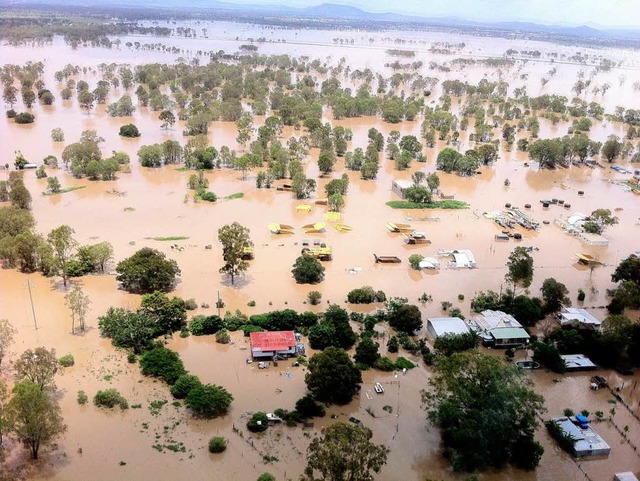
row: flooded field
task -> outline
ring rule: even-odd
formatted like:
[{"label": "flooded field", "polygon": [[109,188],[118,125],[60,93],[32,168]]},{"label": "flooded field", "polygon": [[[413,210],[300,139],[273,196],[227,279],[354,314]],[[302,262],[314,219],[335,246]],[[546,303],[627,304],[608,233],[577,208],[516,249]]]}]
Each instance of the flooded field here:
[{"label": "flooded field", "polygon": [[[13,449],[9,465],[30,465],[23,477],[38,480],[130,479],[199,480],[255,479],[263,471],[273,472],[279,479],[297,479],[302,471],[307,446],[313,434],[332,421],[330,415],[315,421],[315,428],[277,426],[263,435],[253,435],[245,429],[248,412],[289,408],[306,392],[303,367],[292,367],[290,361],[263,371],[247,363],[249,340],[234,332],[231,345],[216,344],[213,336],[170,339],[169,346],[180,354],[187,369],[204,381],[225,386],[235,397],[229,415],[213,420],[197,420],[175,405],[166,385],[141,375],[137,364],[127,364],[126,354],[98,335],[97,319],[109,306],[138,307],[139,297],[119,289],[113,273],[114,264],[148,245],[176,260],[183,274],[173,294],[213,306],[219,294],[226,308],[252,314],[283,308],[321,312],[327,302],[346,306],[346,292],[365,285],[414,301],[427,292],[435,302],[420,305],[423,317],[444,315],[439,303],[449,300],[469,318],[471,299],[478,290],[500,290],[506,272],[505,261],[516,245],[534,247],[535,275],[530,293],[537,295],[544,278],[553,277],[567,285],[573,303],[579,288],[588,293],[584,304],[602,319],[616,262],[640,248],[640,198],[614,182],[631,178],[608,168],[575,167],[540,171],[524,152],[500,150],[498,162],[471,178],[440,172],[441,191],[471,205],[467,210],[394,211],[384,203],[398,198],[391,190],[393,179],[410,179],[413,171],[435,172],[435,159],[446,143],[424,149],[426,164],[414,162],[400,173],[384,155],[376,181],[364,181],[339,158],[331,175],[318,179],[318,149],[312,149],[304,162],[307,176],[319,180],[315,197],[324,197],[324,184],[346,171],[350,182],[341,221],[354,229],[342,234],[329,225],[325,234],[305,235],[302,226],[322,219],[327,207],[315,204],[310,212],[300,212],[290,192],[255,188],[257,171],[250,171],[243,180],[240,171],[221,169],[204,172],[218,198],[217,203],[195,202],[186,182],[191,173],[169,165],[155,170],[139,166],[136,153],[141,146],[172,139],[185,143],[183,121],[168,130],[161,129],[157,113],[139,105],[133,117],[110,118],[101,104],[87,115],[75,99],[61,101],[62,83],[54,82],[53,73],[69,63],[94,69],[100,64],[173,63],[178,57],[193,58],[199,50],[234,52],[249,38],[268,37],[258,53],[316,57],[332,65],[344,56],[351,70],[368,68],[390,76],[389,40],[466,42],[463,51],[450,56],[430,54],[426,45],[403,45],[425,63],[421,74],[476,83],[483,78],[508,81],[511,88],[526,86],[529,96],[555,92],[573,98],[571,89],[581,69],[588,79],[596,68],[569,62],[554,62],[557,72],[544,87],[539,80],[553,67],[548,60],[525,60],[501,69],[473,66],[458,71],[430,73],[426,64],[461,57],[500,56],[509,48],[571,54],[577,51],[615,59],[619,66],[593,75],[593,83],[612,85],[604,96],[587,93],[585,101],[597,100],[611,114],[617,105],[640,108],[640,98],[632,86],[640,77],[637,52],[578,48],[547,43],[416,32],[359,32],[283,31],[219,22],[206,25],[210,39],[123,37],[120,49],[71,48],[58,39],[45,47],[1,47],[0,65],[44,61],[46,86],[57,96],[53,106],[34,105],[35,123],[21,126],[3,117],[0,121],[1,164],[12,163],[17,150],[38,166],[49,153],[57,156],[86,129],[96,130],[105,140],[101,152],[124,151],[131,156],[131,173],[119,173],[117,180],[96,182],[74,178],[62,169],[56,172],[64,188],[85,185],[85,189],[45,197],[46,181],[27,170],[24,181],[32,195],[37,231],[44,234],[62,224],[71,225],[80,244],[110,241],[116,254],[109,275],[75,278],[92,301],[87,333],[72,336],[61,279],[0,269],[0,318],[9,318],[18,331],[14,354],[39,345],[75,355],[75,364],[56,377],[64,419],[69,428],[56,447],[31,466],[27,450]],[[539,467],[534,473],[510,469],[480,474],[481,480],[554,480],[611,479],[616,471],[640,471],[640,456],[632,446],[640,444],[638,375],[624,378],[608,371],[603,373],[631,407],[616,406],[615,415],[610,415],[612,392],[589,390],[590,373],[559,375],[540,371],[530,373],[538,392],[544,394],[548,417],[561,415],[564,408],[605,412],[605,419],[594,427],[613,448],[609,458],[573,462],[541,428],[537,437],[546,449]],[[438,430],[426,421],[419,394],[432,375],[418,358],[408,356],[421,366],[405,374],[365,371],[362,392],[348,405],[327,410],[342,420],[354,415],[374,431],[374,441],[390,447],[389,461],[376,480],[462,479],[442,456]],[[220,226],[236,221],[250,229],[256,255],[247,273],[233,285],[221,274],[222,252],[216,236]],[[574,211],[588,214],[598,208],[611,208],[620,221],[605,232],[609,246],[590,246],[565,233],[553,221]],[[333,260],[326,264],[326,279],[318,285],[297,285],[290,268],[300,253],[302,238],[317,238],[333,247]],[[538,231],[524,231],[522,241],[495,242],[501,228],[481,215],[507,205],[532,206],[528,212],[542,225]],[[330,109],[324,109],[323,120],[353,130],[349,150],[367,145],[367,131],[373,126],[387,136],[392,129],[419,137],[422,118],[391,125],[376,117],[334,120]],[[439,249],[471,249],[479,267],[472,270],[411,271],[407,256],[417,253],[433,257]],[[136,409],[107,411],[75,402],[77,390],[94,391],[116,386]],[[384,228],[388,222],[409,222],[432,240],[429,246],[408,246]],[[209,129],[209,144],[243,150],[236,142],[237,129],[233,122],[214,122]],[[625,136],[627,126],[608,121],[594,123],[589,137],[602,142],[611,134]],[[541,120],[540,139],[565,135],[571,123]],[[220,456],[207,452],[207,439],[218,434],[229,438],[229,449]],[[575,252],[591,253],[606,265],[592,272],[576,263]],[[126,41],[147,44],[160,43],[184,50],[180,53],[127,48]],[[270,222],[291,224],[297,232],[291,236],[274,236],[265,227]],[[119,126],[133,122],[143,135],[135,140],[118,136]],[[400,256],[401,265],[376,265],[373,254]],[[313,289],[322,292],[323,306],[306,306],[307,293]],[[101,75],[92,70],[74,77],[95,86]],[[66,142],[52,143],[49,134],[56,126],[64,129]],[[556,198],[572,207],[542,206],[540,200]],[[111,91],[106,106],[126,93],[121,87]],[[184,453],[152,447],[182,443]],[[151,240],[163,236],[185,236],[186,240],[166,242]],[[354,38],[352,46],[335,45],[334,37]],[[461,132],[462,151],[472,147],[467,132]],[[374,381],[386,385],[383,397],[373,393]],[[155,413],[149,403],[160,400],[170,401]],[[287,126],[280,139],[302,134]],[[189,314],[214,314],[216,308],[201,308]],[[27,282],[32,283],[36,330]],[[614,427],[630,426],[626,438]],[[459,112],[460,100],[454,98],[451,112]],[[236,192],[245,194],[240,199],[222,199]],[[438,84],[428,102],[442,94]],[[277,461],[266,465],[264,456],[275,456]],[[0,376],[10,380],[6,363]],[[618,164],[634,170],[633,164],[618,160]],[[8,172],[0,171],[0,180],[7,180]],[[265,117],[255,117],[256,128]],[[391,404],[392,414],[381,409]]]}]

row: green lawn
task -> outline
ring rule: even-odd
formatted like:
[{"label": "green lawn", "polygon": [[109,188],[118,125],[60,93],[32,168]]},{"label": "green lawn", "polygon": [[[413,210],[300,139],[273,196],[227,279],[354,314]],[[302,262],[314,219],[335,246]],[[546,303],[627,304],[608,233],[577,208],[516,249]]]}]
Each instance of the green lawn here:
[{"label": "green lawn", "polygon": [[468,204],[464,202],[456,200],[442,200],[438,201],[433,201],[426,203],[419,203],[407,201],[390,201],[385,204],[388,206],[395,209],[464,209],[469,208]]}]

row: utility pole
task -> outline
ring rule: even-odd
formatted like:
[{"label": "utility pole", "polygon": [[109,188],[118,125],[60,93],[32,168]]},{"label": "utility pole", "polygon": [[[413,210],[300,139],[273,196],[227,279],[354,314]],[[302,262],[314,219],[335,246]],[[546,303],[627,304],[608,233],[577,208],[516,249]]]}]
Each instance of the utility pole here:
[{"label": "utility pole", "polygon": [[32,312],[34,324],[36,331],[38,328],[35,310],[33,302],[31,287],[31,281],[29,278],[27,281],[27,285],[29,293],[30,301],[32,309]]}]

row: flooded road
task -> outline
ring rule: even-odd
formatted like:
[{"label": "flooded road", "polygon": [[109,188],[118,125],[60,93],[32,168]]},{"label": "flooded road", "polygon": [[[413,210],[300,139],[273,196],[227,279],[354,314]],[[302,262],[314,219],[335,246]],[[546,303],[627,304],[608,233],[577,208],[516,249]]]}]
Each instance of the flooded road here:
[{"label": "flooded road", "polygon": [[[103,104],[87,115],[74,100],[62,101],[52,74],[68,63],[94,68],[101,63],[170,62],[203,49],[233,51],[248,38],[264,35],[262,27],[246,28],[234,34],[224,24],[218,39],[140,39],[184,48],[180,54],[126,48],[117,49],[85,48],[73,50],[57,39],[52,47],[1,47],[0,64],[45,60],[45,80],[58,99],[52,107],[34,106],[36,123],[24,126],[0,118],[2,163],[12,164],[15,150],[39,165],[49,153],[57,156],[86,129],[95,129],[105,140],[101,152],[124,151],[132,157],[131,171],[108,183],[77,180],[61,170],[55,172],[64,187],[87,186],[58,196],[42,196],[47,182],[26,171],[25,182],[33,196],[33,211],[39,232],[45,234],[62,223],[72,225],[80,244],[108,241],[114,246],[116,263],[144,246],[156,247],[178,262],[182,275],[174,294],[214,306],[218,293],[228,309],[253,314],[281,308],[321,311],[328,302],[344,305],[347,291],[365,285],[414,301],[426,291],[435,301],[420,307],[424,316],[442,316],[440,302],[449,300],[468,317],[470,300],[478,290],[499,290],[506,270],[505,260],[516,244],[534,247],[535,277],[530,292],[537,295],[544,278],[554,277],[568,286],[573,302],[580,287],[588,293],[584,306],[603,307],[615,263],[640,247],[640,199],[610,181],[629,178],[612,170],[581,167],[548,171],[526,166],[527,153],[500,150],[498,162],[473,179],[439,172],[442,192],[470,204],[469,210],[394,211],[384,203],[398,198],[390,191],[393,179],[410,179],[413,170],[435,171],[435,160],[444,143],[425,151],[428,161],[400,173],[385,158],[376,181],[361,181],[359,173],[346,171],[351,180],[341,221],[354,229],[340,234],[329,225],[325,234],[306,236],[301,225],[321,220],[326,208],[316,205],[309,213],[298,212],[290,193],[255,189],[255,170],[242,181],[240,172],[222,169],[204,173],[220,200],[214,204],[195,203],[186,183],[190,174],[169,166],[157,170],[140,167],[135,153],[142,146],[174,138],[184,144],[183,122],[164,132],[155,112],[139,106],[133,118],[109,118]],[[43,457],[27,475],[28,479],[53,480],[112,479],[202,480],[251,479],[268,470],[281,479],[296,479],[302,471],[309,436],[332,421],[330,416],[315,421],[314,429],[275,427],[263,435],[251,435],[245,428],[247,412],[289,408],[305,393],[304,368],[285,363],[264,371],[246,364],[248,341],[236,332],[231,345],[221,346],[210,336],[171,339],[168,346],[180,353],[186,367],[204,381],[224,385],[236,398],[228,415],[217,420],[196,420],[175,405],[166,385],[141,376],[137,365],[127,364],[126,355],[98,336],[97,319],[109,306],[138,307],[139,297],[119,290],[113,274],[77,279],[92,302],[86,334],[71,336],[69,315],[60,281],[0,269],[0,318],[9,318],[19,331],[14,353],[42,345],[75,355],[76,364],[56,377],[67,430],[55,451]],[[428,384],[430,370],[421,365],[405,375],[365,371],[362,393],[350,405],[328,409],[342,420],[354,415],[374,430],[374,440],[390,447],[389,461],[376,480],[465,479],[451,472],[442,455],[438,431],[426,422],[419,393]],[[546,450],[539,468],[533,473],[510,470],[483,473],[480,480],[583,480],[583,470],[594,479],[611,479],[613,471],[640,471],[640,457],[607,419],[595,427],[613,448],[610,458],[573,462],[541,429],[538,436]],[[272,35],[292,42],[261,44],[260,53],[329,57],[332,64],[344,56],[353,69],[366,67],[392,74],[383,64],[394,59],[381,54],[385,37],[421,38],[422,32],[376,33],[372,48],[366,34],[278,31]],[[591,67],[557,63],[557,74],[542,88],[540,78],[552,67],[546,62],[527,61],[501,71],[478,66],[436,75],[423,66],[421,74],[472,81],[503,77],[514,87],[526,85],[529,95],[558,92],[570,98],[577,71]],[[561,414],[563,409],[602,411],[609,419],[611,392],[589,390],[589,374],[556,375],[539,371],[530,374],[545,399],[549,417]],[[256,255],[247,274],[232,286],[218,271],[223,262],[216,230],[234,220],[250,229]],[[612,84],[605,97],[588,94],[611,111],[619,104],[631,109],[640,105],[631,85],[640,78],[636,57],[631,52],[578,49],[622,60],[624,68],[596,74],[594,82]],[[621,221],[606,231],[609,247],[589,246],[564,233],[553,221],[574,211],[587,214],[597,208],[610,208]],[[319,238],[333,247],[333,260],[326,264],[326,281],[314,286],[295,284],[289,272],[305,238]],[[506,203],[519,206],[531,204],[530,214],[542,224],[539,231],[525,232],[521,243],[493,241],[500,228],[481,214],[503,208]],[[407,259],[413,252],[433,257],[439,249],[472,249],[479,269],[471,270],[410,271]],[[419,136],[422,119],[391,125],[374,116],[334,121],[326,110],[323,119],[354,131],[348,150],[366,146],[369,127]],[[500,55],[509,48],[569,52],[577,48],[541,43],[453,36],[448,41],[467,43],[462,55]],[[621,378],[608,372],[604,374],[630,401],[631,411],[617,405],[613,423],[630,427],[628,440],[640,444],[640,425],[630,413],[638,414],[637,378]],[[117,387],[129,401],[130,410],[108,412],[75,402],[78,389],[90,395],[107,387]],[[400,236],[386,231],[386,221],[405,222],[409,215],[415,229],[427,232],[430,246],[405,246]],[[211,145],[237,148],[235,124],[215,121],[208,132]],[[626,129],[612,121],[594,125],[589,137],[603,142],[612,132],[623,137]],[[594,255],[607,265],[591,273],[575,263],[575,251]],[[231,443],[223,455],[211,455],[205,446],[212,435],[226,436]],[[540,138],[565,135],[569,122],[554,126],[541,118]],[[265,227],[270,222],[293,224],[296,235],[275,237]],[[118,137],[119,126],[134,122],[143,134],[138,140]],[[455,58],[429,54],[426,46],[417,45],[416,60],[443,62]],[[316,179],[318,150],[312,149],[306,161],[306,174]],[[372,254],[400,256],[402,265],[375,264]],[[318,289],[324,298],[321,306],[306,306],[307,292]],[[333,45],[331,37],[348,35],[358,38],[352,47]],[[544,209],[540,200],[553,198],[572,204],[570,211],[556,204]],[[50,130],[62,126],[67,141],[51,143]],[[101,75],[92,71],[78,77],[94,87]],[[156,236],[186,236],[187,240],[171,242],[152,241]],[[150,401],[168,400],[158,413],[151,412]],[[26,281],[32,281],[36,330]],[[384,396],[372,394],[374,381],[386,387]],[[112,89],[106,106],[126,92]],[[338,159],[333,177],[342,175],[345,161]],[[327,179],[320,179],[316,197],[323,197]],[[26,450],[19,453],[13,464],[26,463]],[[301,133],[285,127],[282,140]],[[472,146],[467,136],[462,132],[462,151]],[[196,314],[215,314],[214,307],[197,309]],[[424,33],[425,42],[437,41],[435,33]],[[263,456],[275,456],[279,461],[265,465]],[[242,199],[221,199],[241,191]],[[181,252],[171,249],[170,243],[185,247]],[[595,315],[604,318],[605,309],[595,309]],[[461,106],[454,98],[453,112]],[[431,99],[441,94],[437,86]]]}]

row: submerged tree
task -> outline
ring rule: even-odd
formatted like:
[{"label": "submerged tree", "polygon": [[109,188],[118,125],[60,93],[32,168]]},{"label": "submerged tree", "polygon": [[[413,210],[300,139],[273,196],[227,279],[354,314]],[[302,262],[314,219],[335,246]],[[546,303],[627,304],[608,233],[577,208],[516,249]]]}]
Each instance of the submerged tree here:
[{"label": "submerged tree", "polygon": [[229,275],[231,279],[231,283],[234,284],[235,277],[248,269],[249,265],[245,259],[253,244],[249,235],[250,232],[248,228],[244,227],[237,222],[232,224],[226,225],[219,229],[218,234],[218,238],[223,247],[223,255],[224,265],[220,268],[220,272]]},{"label": "submerged tree", "polygon": [[85,319],[91,302],[88,296],[85,295],[79,286],[75,286],[74,289],[65,295],[65,300],[67,305],[71,312],[72,322],[72,327],[71,332],[73,333],[75,329],[75,321],[78,320],[80,330],[85,331]]},{"label": "submerged tree", "polygon": [[515,294],[516,287],[527,288],[531,285],[534,273],[534,260],[524,247],[516,247],[509,256],[507,263],[508,271],[505,277],[505,281],[512,285],[512,289]]}]

